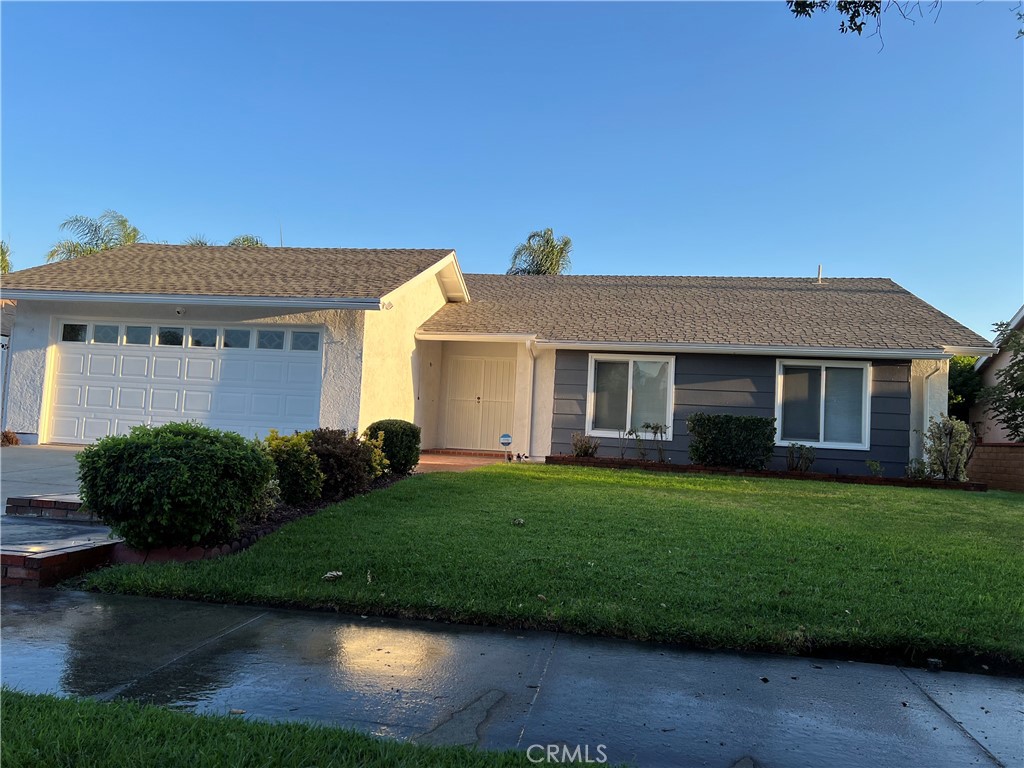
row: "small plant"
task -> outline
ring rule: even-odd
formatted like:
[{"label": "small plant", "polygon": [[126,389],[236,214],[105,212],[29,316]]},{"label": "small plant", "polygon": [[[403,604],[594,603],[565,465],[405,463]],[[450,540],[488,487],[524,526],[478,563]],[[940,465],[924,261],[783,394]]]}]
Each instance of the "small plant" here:
[{"label": "small plant", "polygon": [[908,479],[915,480],[929,480],[931,476],[929,472],[927,463],[923,460],[919,458],[912,458],[906,467],[905,471],[905,475]]},{"label": "small plant", "polygon": [[884,474],[884,467],[880,461],[870,459],[865,461],[866,468],[872,477],[882,477]]},{"label": "small plant", "polygon": [[581,433],[573,433],[571,436],[572,450],[572,456],[586,458],[595,457],[600,446],[600,441],[594,437],[588,437]]},{"label": "small plant", "polygon": [[16,433],[11,430],[3,430],[0,439],[0,447],[17,446],[21,444],[20,439]]},{"label": "small plant", "polygon": [[775,444],[775,419],[766,417],[723,415],[696,413],[687,418],[687,428],[690,434],[689,457],[694,463],[706,466],[727,467],[742,469],[762,469],[773,455]]},{"label": "small plant", "polygon": [[808,471],[815,461],[815,451],[813,447],[797,443],[790,443],[787,452],[787,469],[792,472],[804,473]]},{"label": "small plant", "polygon": [[324,474],[321,470],[320,463],[310,448],[311,432],[282,435],[272,428],[264,441],[266,448],[276,467],[281,500],[286,504],[293,506],[316,502],[320,499],[324,483]]},{"label": "small plant", "polygon": [[383,450],[384,438],[382,432],[372,439],[360,439],[356,431],[322,428],[311,431],[310,449],[317,458],[325,477],[322,496],[327,501],[340,500],[369,491],[372,483],[388,469],[388,462]]},{"label": "small plant", "polygon": [[157,547],[224,543],[237,533],[240,520],[253,512],[273,476],[275,466],[261,443],[231,432],[224,432],[191,422],[166,424],[158,427],[136,426],[129,434],[105,437],[76,455],[82,502],[130,546],[144,550]]},{"label": "small plant", "polygon": [[924,452],[929,474],[947,481],[951,480],[963,482],[967,480],[966,468],[974,449],[976,442],[973,432],[967,424],[955,418],[943,415],[939,420],[931,418],[927,429],[924,434]]},{"label": "small plant", "polygon": [[397,475],[410,474],[419,462],[421,443],[421,430],[419,426],[400,419],[386,419],[377,421],[369,425],[364,432],[364,437],[375,439],[379,433],[383,434],[382,450],[388,462],[390,473]]},{"label": "small plant", "polygon": [[620,459],[625,459],[626,453],[628,446],[628,432],[621,430],[618,431],[618,447],[620,456]]},{"label": "small plant", "polygon": [[654,422],[645,422],[641,427],[652,435],[658,456],[659,463],[666,463],[664,448],[667,432],[667,426],[663,424]]},{"label": "small plant", "polygon": [[647,449],[644,442],[642,432],[634,428],[630,428],[626,433],[627,437],[631,437],[634,441],[637,454],[637,458],[641,461],[645,461],[647,457]]}]

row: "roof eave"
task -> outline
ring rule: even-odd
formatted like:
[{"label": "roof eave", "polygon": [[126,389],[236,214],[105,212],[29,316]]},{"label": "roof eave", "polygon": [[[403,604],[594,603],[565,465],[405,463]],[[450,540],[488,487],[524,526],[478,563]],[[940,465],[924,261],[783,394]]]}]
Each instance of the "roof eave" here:
[{"label": "roof eave", "polygon": [[292,309],[324,309],[381,310],[382,300],[377,298],[327,297],[291,297],[183,294],[125,293],[24,289],[6,289],[2,291],[3,298],[21,300],[100,302],[105,303],[132,303],[262,307]]},{"label": "roof eave", "polygon": [[621,352],[638,351],[650,351],[680,353],[727,354],[739,354],[759,356],[786,356],[828,358],[922,359],[947,359],[955,354],[969,354],[965,350],[986,350],[989,354],[991,349],[968,347],[917,348],[820,347],[816,346],[721,344],[681,343],[617,342],[551,340],[539,340],[536,344],[538,348],[547,348]]}]

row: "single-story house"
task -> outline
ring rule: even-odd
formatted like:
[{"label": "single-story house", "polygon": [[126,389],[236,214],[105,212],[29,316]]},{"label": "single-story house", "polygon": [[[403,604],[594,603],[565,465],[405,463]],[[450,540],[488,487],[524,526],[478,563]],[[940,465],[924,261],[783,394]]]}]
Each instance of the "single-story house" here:
[{"label": "single-story house", "polygon": [[19,303],[12,341],[6,425],[28,442],[83,443],[141,424],[193,419],[248,435],[324,426],[362,429],[379,418],[404,418],[422,426],[424,448],[499,451],[499,435],[512,435],[511,451],[535,458],[570,451],[573,432],[599,438],[601,455],[618,456],[623,432],[646,423],[664,423],[671,461],[687,463],[686,416],[698,411],[776,417],[778,429],[777,465],[793,441],[817,448],[815,471],[865,473],[865,460],[877,460],[894,476],[921,450],[917,431],[946,406],[948,358],[954,354],[990,354],[990,343],[887,279],[463,275],[453,250],[204,247],[140,244],[8,274],[2,295]]}]

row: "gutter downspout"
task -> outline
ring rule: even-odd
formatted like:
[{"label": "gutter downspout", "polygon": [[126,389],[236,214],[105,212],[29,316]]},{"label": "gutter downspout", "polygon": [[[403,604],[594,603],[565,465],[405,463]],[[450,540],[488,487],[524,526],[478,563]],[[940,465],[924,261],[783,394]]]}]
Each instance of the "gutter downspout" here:
[{"label": "gutter downspout", "polygon": [[930,411],[930,379],[935,375],[940,372],[942,366],[940,362],[936,360],[935,369],[924,378],[924,409],[922,422],[922,433],[927,430]]},{"label": "gutter downspout", "polygon": [[532,437],[534,429],[534,395],[536,382],[535,365],[536,356],[535,351],[536,336],[526,340],[526,347],[529,354],[531,363],[530,378],[531,377],[528,401],[528,419],[529,431],[527,443],[527,450],[531,456],[533,452],[532,443]]}]

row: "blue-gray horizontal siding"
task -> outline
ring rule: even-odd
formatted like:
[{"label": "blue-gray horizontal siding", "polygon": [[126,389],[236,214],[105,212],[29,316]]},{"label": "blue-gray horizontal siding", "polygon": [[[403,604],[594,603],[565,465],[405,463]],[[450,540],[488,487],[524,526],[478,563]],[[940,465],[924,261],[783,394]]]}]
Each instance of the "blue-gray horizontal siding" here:
[{"label": "blue-gray horizontal siding", "polygon": [[[774,417],[776,359],[760,356],[680,354],[676,356],[674,391],[673,441],[665,446],[665,457],[678,464],[689,463],[689,438],[685,421],[696,412]],[[871,366],[872,385],[870,450],[864,451],[817,449],[812,471],[845,474],[867,474],[866,460],[882,462],[885,476],[902,476],[909,457],[910,417],[910,361],[874,361]],[[570,454],[572,433],[585,433],[588,368],[588,352],[559,350],[556,354],[551,453]],[[598,456],[620,457],[620,441],[616,438],[602,438]],[[774,469],[785,469],[786,448],[777,446],[771,465]],[[636,458],[636,450],[632,442],[624,441],[625,456]],[[647,441],[650,459],[657,455],[652,441]]]}]

